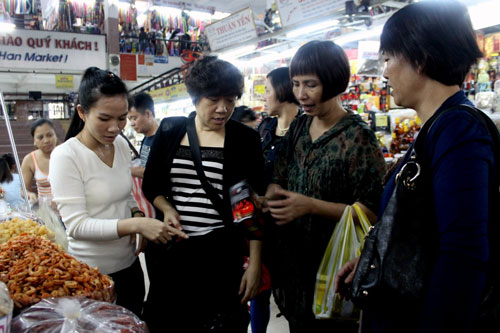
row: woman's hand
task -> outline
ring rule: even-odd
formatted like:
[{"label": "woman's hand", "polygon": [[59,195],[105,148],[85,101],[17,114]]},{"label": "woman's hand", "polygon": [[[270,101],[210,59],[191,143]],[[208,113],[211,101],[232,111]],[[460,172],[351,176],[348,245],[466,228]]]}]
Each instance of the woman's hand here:
[{"label": "woman's hand", "polygon": [[187,239],[188,237],[185,233],[179,230],[172,226],[155,219],[149,218],[135,218],[137,221],[137,225],[139,233],[149,240],[150,240],[156,243],[160,242],[165,244],[174,236]]},{"label": "woman's hand", "polygon": [[260,263],[255,265],[250,264],[244,274],[241,281],[239,293],[240,295],[244,293],[243,297],[240,304],[244,304],[254,298],[257,294],[258,290],[260,286],[261,276],[261,267]]},{"label": "woman's hand", "polygon": [[[165,224],[177,230],[182,232],[183,228],[180,222],[180,216],[176,209],[170,206],[169,208],[168,208],[163,211]],[[169,235],[174,238],[174,233],[170,232]],[[179,241],[183,238],[179,238],[177,240]]]},{"label": "woman's hand", "polygon": [[351,295],[350,294],[351,287],[354,276],[356,271],[357,265],[359,261],[359,257],[356,257],[345,264],[337,273],[335,277],[335,292],[339,294],[340,299],[346,298],[344,299],[349,299]]},{"label": "woman's hand", "polygon": [[268,200],[267,204],[270,208],[271,216],[276,220],[276,224],[283,225],[292,221],[311,212],[312,203],[312,199],[304,195],[279,188],[274,188],[272,193],[273,197],[281,197],[281,199],[273,200]]}]

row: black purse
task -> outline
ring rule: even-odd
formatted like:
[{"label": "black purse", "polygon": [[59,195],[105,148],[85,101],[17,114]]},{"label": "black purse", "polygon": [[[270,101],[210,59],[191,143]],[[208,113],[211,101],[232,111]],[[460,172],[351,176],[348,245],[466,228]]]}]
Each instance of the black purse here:
[{"label": "black purse", "polygon": [[381,297],[387,298],[396,296],[404,298],[413,303],[423,299],[426,278],[434,258],[433,250],[437,241],[437,227],[429,222],[433,219],[428,218],[422,209],[416,211],[415,207],[432,207],[432,203],[428,202],[429,198],[425,193],[426,183],[424,172],[418,160],[413,146],[396,179],[396,187],[383,214],[375,225],[366,236],[363,250],[359,260],[352,287],[352,301],[361,308],[368,305]]}]

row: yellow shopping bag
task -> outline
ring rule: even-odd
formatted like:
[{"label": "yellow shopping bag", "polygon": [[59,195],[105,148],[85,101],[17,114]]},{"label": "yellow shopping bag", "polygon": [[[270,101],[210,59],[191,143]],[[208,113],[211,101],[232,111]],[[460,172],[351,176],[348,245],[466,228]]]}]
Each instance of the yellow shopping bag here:
[{"label": "yellow shopping bag", "polygon": [[[313,311],[317,319],[328,319],[335,316],[348,317],[352,315],[354,308],[351,301],[341,300],[335,292],[334,279],[337,272],[346,263],[352,259],[360,255],[365,236],[369,229],[371,224],[365,214],[360,207],[355,204],[346,207],[340,220],[335,227],[331,238],[325,252],[317,273],[313,305]],[[354,222],[352,209],[354,208],[359,220],[359,224]]]}]

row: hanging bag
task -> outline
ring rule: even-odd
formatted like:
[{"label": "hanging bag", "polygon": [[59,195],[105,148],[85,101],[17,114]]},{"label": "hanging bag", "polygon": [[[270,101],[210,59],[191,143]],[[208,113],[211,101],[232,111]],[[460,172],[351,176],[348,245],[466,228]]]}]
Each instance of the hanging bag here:
[{"label": "hanging bag", "polygon": [[[355,204],[346,207],[340,220],[337,224],[334,230],[325,252],[317,273],[313,304],[313,310],[314,314],[317,319],[329,319],[335,316],[348,317],[352,316],[355,311],[352,301],[341,300],[335,290],[334,282],[336,273],[350,260],[359,256],[364,240],[364,236],[368,231],[370,227],[370,223],[365,214],[359,206]],[[356,212],[358,217],[359,223],[355,223],[353,217],[353,208]]]}]

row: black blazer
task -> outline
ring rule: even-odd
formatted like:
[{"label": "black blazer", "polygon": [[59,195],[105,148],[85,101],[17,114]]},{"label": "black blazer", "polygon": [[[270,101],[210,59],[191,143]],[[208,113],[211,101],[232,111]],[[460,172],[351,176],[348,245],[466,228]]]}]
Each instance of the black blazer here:
[{"label": "black blazer", "polygon": [[[257,131],[245,125],[231,119],[225,124],[226,132],[225,141],[223,150],[224,154],[223,179],[223,199],[225,207],[224,219],[232,216],[229,194],[229,188],[241,180],[247,180],[250,185],[259,195],[263,195],[265,191],[264,160],[261,148],[260,136]],[[182,139],[186,133],[187,117],[171,117],[163,119],[154,137],[144,175],[142,189],[147,199],[152,203],[156,197],[162,195],[171,203],[171,194],[170,171],[173,159]],[[161,220],[163,214],[157,210],[157,215]]]}]

